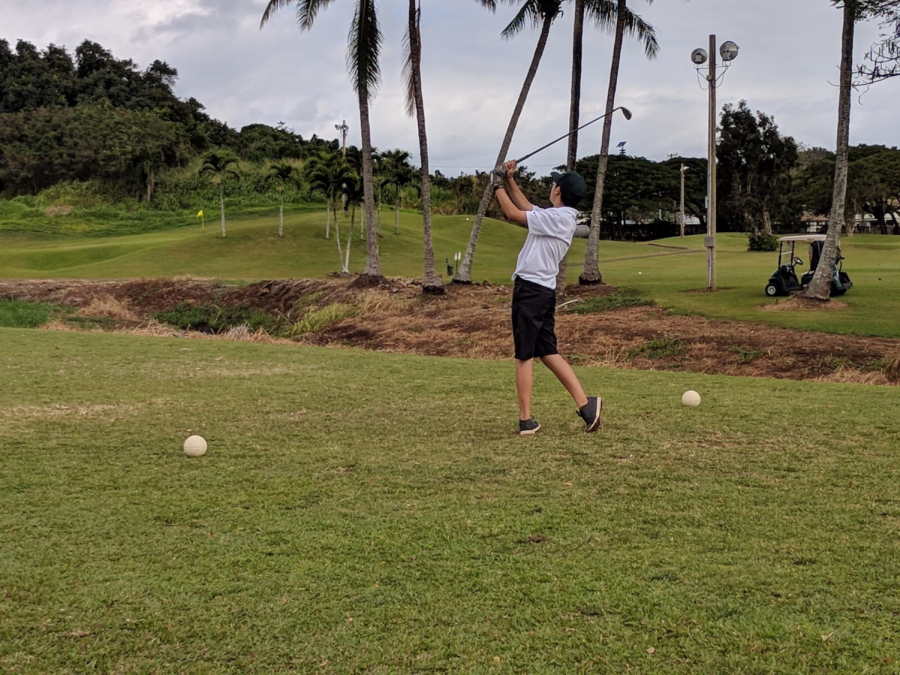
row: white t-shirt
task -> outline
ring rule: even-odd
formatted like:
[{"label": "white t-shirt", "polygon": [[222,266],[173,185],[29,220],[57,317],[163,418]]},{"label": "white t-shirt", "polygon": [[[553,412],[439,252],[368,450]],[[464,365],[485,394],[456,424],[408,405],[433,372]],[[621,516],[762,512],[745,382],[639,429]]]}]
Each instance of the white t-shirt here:
[{"label": "white t-shirt", "polygon": [[567,206],[545,209],[533,206],[532,210],[526,212],[528,235],[518,257],[516,270],[512,276],[513,280],[517,277],[552,289],[556,289],[556,279],[561,261],[571,244],[576,227],[577,210]]}]

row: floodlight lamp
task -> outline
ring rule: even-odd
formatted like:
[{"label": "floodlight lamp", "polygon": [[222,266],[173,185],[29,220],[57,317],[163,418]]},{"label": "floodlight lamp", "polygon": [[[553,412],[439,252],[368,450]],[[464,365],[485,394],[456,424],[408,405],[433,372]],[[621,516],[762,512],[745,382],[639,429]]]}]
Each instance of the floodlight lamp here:
[{"label": "floodlight lamp", "polygon": [[694,64],[699,66],[707,62],[708,56],[706,50],[698,48],[693,51],[691,55],[691,59]]},{"label": "floodlight lamp", "polygon": [[727,62],[734,60],[738,54],[739,48],[737,44],[731,41],[725,41],[720,48],[720,54],[723,60]]}]

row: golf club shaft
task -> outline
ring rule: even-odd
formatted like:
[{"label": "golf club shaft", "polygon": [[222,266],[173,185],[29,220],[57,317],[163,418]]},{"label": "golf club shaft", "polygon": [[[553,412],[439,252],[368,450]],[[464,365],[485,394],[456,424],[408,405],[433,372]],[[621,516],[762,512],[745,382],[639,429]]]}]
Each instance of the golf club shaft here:
[{"label": "golf club shaft", "polygon": [[620,106],[607,113],[606,113],[586,123],[574,130],[564,135],[528,154],[516,160],[517,164],[575,133],[596,122],[612,114],[617,110],[622,110],[626,117],[626,119],[630,119],[631,115],[630,111],[626,113],[626,109]]}]

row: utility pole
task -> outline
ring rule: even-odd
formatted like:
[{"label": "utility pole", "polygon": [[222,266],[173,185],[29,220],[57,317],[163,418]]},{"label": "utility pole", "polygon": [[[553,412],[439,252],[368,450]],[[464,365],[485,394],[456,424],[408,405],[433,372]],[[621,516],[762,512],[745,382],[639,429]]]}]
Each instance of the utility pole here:
[{"label": "utility pole", "polygon": [[689,168],[682,163],[680,167],[681,180],[680,203],[680,237],[683,239],[685,235],[685,215],[684,211],[685,191],[685,171]]},{"label": "utility pole", "polygon": [[707,81],[709,93],[708,170],[707,214],[708,228],[704,243],[707,249],[708,283],[708,291],[716,291],[716,148],[717,126],[716,91],[719,77],[717,59],[717,54],[721,55],[723,63],[722,70],[727,70],[740,49],[734,42],[726,41],[717,53],[716,46],[716,35],[709,35],[709,53],[700,48],[694,50],[691,57],[699,73],[701,65],[709,61],[708,72],[705,77]]},{"label": "utility pole", "polygon": [[342,155],[345,159],[346,155],[346,139],[349,128],[345,120],[343,120],[341,125],[335,125],[335,129],[342,133]]},{"label": "utility pole", "polygon": [[707,77],[709,84],[709,120],[708,175],[708,230],[705,244],[708,254],[708,291],[716,291],[716,155],[717,118],[716,97],[716,82],[717,78],[716,69],[717,58],[716,49],[716,35],[709,35],[709,69]]}]

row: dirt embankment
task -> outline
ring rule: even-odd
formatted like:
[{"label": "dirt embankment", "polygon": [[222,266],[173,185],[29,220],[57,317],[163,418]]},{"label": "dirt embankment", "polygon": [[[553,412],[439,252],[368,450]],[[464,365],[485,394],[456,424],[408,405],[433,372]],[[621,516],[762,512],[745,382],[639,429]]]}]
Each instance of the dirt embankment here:
[{"label": "dirt embankment", "polygon": [[[242,286],[229,286],[196,279],[153,279],[115,282],[75,281],[0,281],[0,298],[46,302],[76,308],[76,316],[103,319],[103,329],[203,337],[201,333],[164,328],[153,318],[155,313],[180,307],[235,307],[264,311],[279,321],[290,341],[320,345],[349,346],[379,351],[495,359],[512,359],[509,319],[510,287],[489,285],[449,286],[444,296],[423,295],[418,284],[395,279],[375,289],[355,289],[347,279],[265,281]],[[900,383],[900,340],[807,332],[755,323],[712,320],[694,316],[676,316],[654,306],[625,307],[591,314],[577,314],[572,311],[593,296],[614,293],[612,286],[570,288],[557,320],[560,351],[574,363],[642,369],[677,370],[747,376],[881,383]],[[55,321],[53,328],[71,327],[73,322]],[[236,338],[248,338],[248,330],[230,332]],[[323,320],[329,308],[342,308]],[[267,336],[257,331],[253,338],[269,340]]]}]

